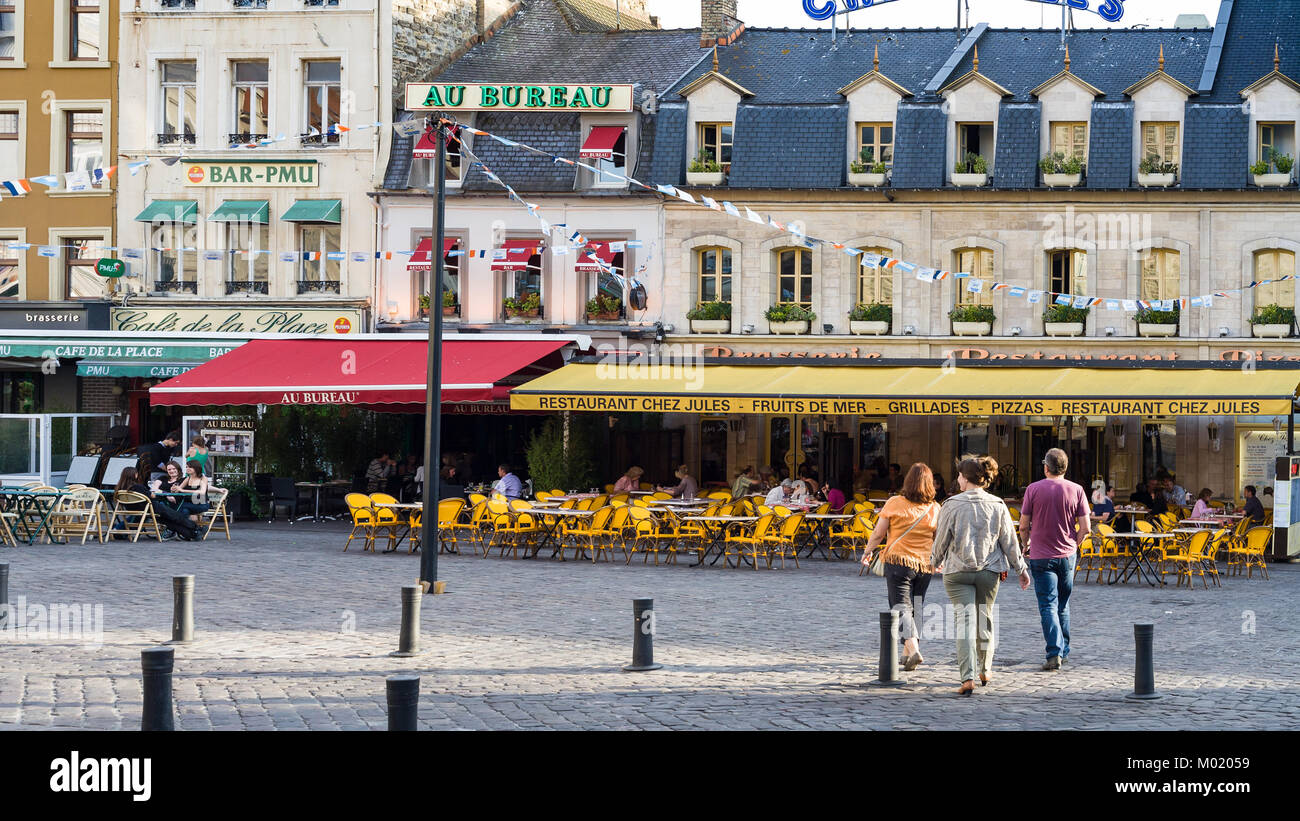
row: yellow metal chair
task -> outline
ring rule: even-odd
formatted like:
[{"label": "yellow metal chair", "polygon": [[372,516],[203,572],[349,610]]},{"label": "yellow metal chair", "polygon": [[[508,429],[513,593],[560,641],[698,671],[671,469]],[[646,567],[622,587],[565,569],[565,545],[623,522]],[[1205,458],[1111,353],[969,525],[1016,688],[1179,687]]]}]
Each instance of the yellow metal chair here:
[{"label": "yellow metal chair", "polygon": [[1173,564],[1178,578],[1176,586],[1181,586],[1185,577],[1189,588],[1192,584],[1192,578],[1197,569],[1201,570],[1203,586],[1207,587],[1202,566],[1206,553],[1207,548],[1213,535],[1210,530],[1201,530],[1191,535],[1187,542],[1176,550],[1166,553],[1165,560]]},{"label": "yellow metal chair", "polygon": [[804,518],[804,513],[794,513],[783,519],[778,530],[769,529],[768,539],[769,551],[769,562],[780,557],[783,570],[788,555],[794,562],[796,568],[798,568],[798,537],[803,532]]},{"label": "yellow metal chair", "polygon": [[367,495],[360,493],[348,493],[345,497],[345,501],[353,526],[344,548],[345,553],[359,530],[363,536],[363,551],[372,549],[372,545],[375,537],[375,515],[370,506],[370,500]]},{"label": "yellow metal chair", "polygon": [[604,506],[598,510],[578,533],[573,545],[575,560],[579,558],[586,558],[585,551],[590,550],[593,563],[601,550],[612,541],[614,532],[611,527],[611,521],[615,515],[621,508],[610,506]]},{"label": "yellow metal chair", "polygon": [[1273,529],[1266,526],[1256,526],[1246,531],[1244,542],[1240,550],[1242,561],[1238,569],[1238,575],[1242,565],[1246,570],[1248,579],[1253,577],[1253,568],[1259,568],[1267,581],[1268,573],[1265,558],[1265,552],[1273,536]]},{"label": "yellow metal chair", "polygon": [[386,552],[396,551],[397,528],[410,522],[404,522],[398,510],[379,506],[383,504],[397,504],[399,500],[387,493],[374,493],[369,496],[375,519],[374,530],[376,536],[372,536],[369,549],[373,551],[375,538],[380,530],[385,528],[388,532],[388,545]]},{"label": "yellow metal chair", "polygon": [[724,559],[729,562],[729,557],[735,554],[738,558],[737,567],[740,559],[749,558],[754,569],[758,569],[759,557],[763,558],[770,569],[771,565],[771,556],[768,538],[770,529],[775,519],[774,514],[767,514],[759,518],[752,530],[730,530],[725,534],[723,543]]},{"label": "yellow metal chair", "polygon": [[458,553],[457,537],[458,533],[456,527],[462,520],[462,515],[466,507],[464,499],[456,498],[450,498],[439,501],[437,509],[437,536],[439,543],[439,551],[449,553]]}]

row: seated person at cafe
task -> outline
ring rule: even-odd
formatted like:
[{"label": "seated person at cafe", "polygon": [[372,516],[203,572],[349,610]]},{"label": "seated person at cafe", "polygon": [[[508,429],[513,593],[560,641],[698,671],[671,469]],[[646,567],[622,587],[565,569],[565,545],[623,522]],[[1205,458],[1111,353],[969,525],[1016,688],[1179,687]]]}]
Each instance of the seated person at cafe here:
[{"label": "seated person at cafe", "polygon": [[1262,525],[1265,520],[1266,514],[1263,506],[1256,494],[1256,487],[1252,485],[1247,485],[1243,491],[1245,499],[1243,511],[1247,519],[1255,526]]},{"label": "seated person at cafe", "polygon": [[900,465],[892,462],[889,466],[887,480],[887,489],[891,495],[897,494],[901,491],[903,483],[903,478]]},{"label": "seated person at cafe", "polygon": [[1149,506],[1150,513],[1154,515],[1160,515],[1169,511],[1170,503],[1163,486],[1163,480],[1152,479],[1148,483],[1148,491],[1152,500]]},{"label": "seated person at cafe", "polygon": [[614,485],[613,493],[628,493],[639,490],[640,486],[640,478],[644,473],[643,469],[638,466],[632,466],[627,470],[623,476],[618,479]]},{"label": "seated person at cafe", "polygon": [[685,465],[679,465],[674,474],[679,480],[678,486],[670,487],[658,487],[659,491],[669,493],[673,498],[694,499],[698,493],[698,485],[695,479],[689,474],[689,468]]},{"label": "seated person at cafe", "polygon": [[758,482],[750,491],[766,494],[775,487],[779,486],[779,481],[770,465],[763,465],[758,470]]},{"label": "seated person at cafe", "polygon": [[752,488],[758,484],[758,479],[752,466],[747,466],[738,473],[733,483],[731,490],[733,499],[738,499],[750,493]]},{"label": "seated person at cafe", "polygon": [[[460,498],[465,496],[465,482],[461,477],[458,468],[452,466],[443,469],[439,487],[439,499]],[[422,469],[422,465],[417,472],[417,482],[422,494]],[[417,501],[423,498],[421,496]]]},{"label": "seated person at cafe", "polygon": [[806,465],[800,467],[799,472],[799,479],[807,486],[809,494],[816,494],[820,491],[821,485],[815,471],[810,467]]},{"label": "seated person at cafe", "polygon": [[771,489],[765,497],[764,504],[771,506],[785,504],[788,502],[793,491],[793,483],[790,479],[785,479]]},{"label": "seated person at cafe", "polygon": [[1167,474],[1162,482],[1162,488],[1168,502],[1172,505],[1176,505],[1181,507],[1186,506],[1188,494],[1186,490],[1176,483],[1173,476]]},{"label": "seated person at cafe", "polygon": [[191,460],[186,463],[186,474],[182,481],[172,489],[178,492],[190,493],[190,498],[182,500],[176,509],[185,516],[199,516],[211,508],[207,501],[207,494],[209,486],[207,477],[203,474],[202,465],[198,460]]},{"label": "seated person at cafe", "polygon": [[1092,497],[1093,507],[1092,528],[1095,533],[1097,524],[1103,524],[1114,527],[1115,513],[1115,506],[1114,502],[1115,490],[1113,486],[1107,488],[1104,482],[1098,480],[1096,489]]},{"label": "seated person at cafe", "polygon": [[1209,502],[1212,497],[1212,491],[1208,488],[1202,488],[1198,494],[1195,504],[1192,509],[1191,518],[1195,519],[1206,518],[1210,516],[1213,509],[1210,505]]},{"label": "seated person at cafe", "polygon": [[812,497],[811,491],[805,481],[801,479],[792,480],[792,490],[789,501],[795,503],[802,503],[810,501]]},{"label": "seated person at cafe", "polygon": [[829,481],[822,485],[822,494],[824,499],[830,506],[830,513],[839,513],[845,505],[846,501],[844,493],[837,487],[837,483]]},{"label": "seated person at cafe", "polygon": [[[123,470],[115,487],[115,492],[128,491],[140,494],[150,499],[150,504],[156,517],[162,527],[167,529],[183,540],[190,541],[197,539],[198,528],[190,519],[188,515],[181,513],[169,505],[154,497],[154,490],[141,482],[135,468],[128,467]],[[142,511],[144,503],[123,503],[123,510]],[[125,522],[115,519],[112,529],[119,530],[127,529]],[[164,539],[168,535],[164,529]]]},{"label": "seated person at cafe", "polygon": [[492,486],[492,492],[501,494],[508,500],[520,499],[523,495],[523,483],[516,475],[511,472],[509,465],[503,463],[498,466],[498,472],[499,480]]},{"label": "seated person at cafe", "polygon": [[1134,491],[1130,496],[1130,505],[1141,506],[1150,509],[1154,500],[1152,494],[1148,489],[1149,482],[1138,481]]},{"label": "seated person at cafe", "polygon": [[384,451],[369,463],[366,472],[367,489],[370,494],[386,490],[388,479],[395,475],[396,467],[388,452]]}]

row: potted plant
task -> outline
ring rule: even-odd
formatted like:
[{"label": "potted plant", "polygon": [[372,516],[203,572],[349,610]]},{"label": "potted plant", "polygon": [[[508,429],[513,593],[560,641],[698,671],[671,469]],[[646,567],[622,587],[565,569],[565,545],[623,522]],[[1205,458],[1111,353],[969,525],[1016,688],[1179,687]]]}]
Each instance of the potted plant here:
[{"label": "potted plant", "polygon": [[690,328],[693,333],[730,333],[732,306],[730,302],[718,301],[709,301],[701,304],[687,313],[687,318],[690,323]]},{"label": "potted plant", "polygon": [[1157,154],[1152,154],[1140,161],[1138,179],[1139,185],[1143,187],[1168,187],[1174,184],[1178,170],[1178,163],[1164,162]]},{"label": "potted plant", "polygon": [[880,303],[865,303],[856,305],[849,313],[849,325],[851,334],[866,335],[880,335],[889,333],[892,317],[892,306]]},{"label": "potted plant", "polygon": [[883,161],[873,161],[872,157],[873,149],[869,147],[863,147],[860,152],[859,159],[851,162],[848,177],[849,185],[864,187],[880,187],[886,184],[887,168]]},{"label": "potted plant", "polygon": [[717,162],[712,153],[706,150],[701,150],[688,166],[686,177],[688,184],[692,185],[715,186],[722,185],[725,178],[725,173],[720,163]]},{"label": "potted plant", "polygon": [[954,335],[970,335],[983,336],[992,334],[992,326],[996,318],[992,306],[986,305],[968,305],[955,307],[949,314]]},{"label": "potted plant", "polygon": [[616,296],[599,294],[586,302],[586,313],[588,321],[616,321],[620,319],[622,300]]},{"label": "potted plant", "polygon": [[1047,307],[1043,314],[1045,333],[1049,336],[1081,336],[1084,332],[1086,320],[1090,310],[1086,308],[1075,308],[1071,306],[1062,304],[1052,304]]},{"label": "potted plant", "polygon": [[1281,153],[1270,147],[1268,159],[1263,159],[1249,167],[1256,187],[1283,187],[1290,184],[1294,160],[1290,155]]},{"label": "potted plant", "polygon": [[507,319],[537,318],[541,311],[540,295],[535,292],[530,292],[520,296],[506,298],[503,302],[503,307]]},{"label": "potted plant", "polygon": [[1141,336],[1154,337],[1169,337],[1177,335],[1180,314],[1180,310],[1176,308],[1170,311],[1166,311],[1147,308],[1138,311],[1135,318],[1138,324],[1138,331]]},{"label": "potted plant", "polygon": [[1252,332],[1254,337],[1282,338],[1291,336],[1295,321],[1295,309],[1274,304],[1257,307],[1255,314],[1251,317]]},{"label": "potted plant", "polygon": [[1050,188],[1067,187],[1077,187],[1082,181],[1084,166],[1081,158],[1073,155],[1068,157],[1062,152],[1058,151],[1043,157],[1039,163],[1045,185]]},{"label": "potted plant", "polygon": [[985,185],[988,180],[988,172],[987,161],[983,156],[968,152],[965,157],[957,161],[952,178],[953,185],[960,187],[979,187]]},{"label": "potted plant", "polygon": [[814,312],[797,304],[789,303],[779,303],[772,306],[766,311],[765,316],[769,323],[770,332],[774,334],[805,334],[809,332],[810,324],[817,317]]},{"label": "potted plant", "polygon": [[[456,301],[456,294],[449,290],[444,290],[442,294],[442,309],[444,317],[454,317],[459,315],[459,306]],[[424,311],[427,313],[427,304]]]},{"label": "potted plant", "polygon": [[418,301],[421,318],[425,318],[428,316],[430,308],[430,298],[428,294],[420,294],[418,297]]}]

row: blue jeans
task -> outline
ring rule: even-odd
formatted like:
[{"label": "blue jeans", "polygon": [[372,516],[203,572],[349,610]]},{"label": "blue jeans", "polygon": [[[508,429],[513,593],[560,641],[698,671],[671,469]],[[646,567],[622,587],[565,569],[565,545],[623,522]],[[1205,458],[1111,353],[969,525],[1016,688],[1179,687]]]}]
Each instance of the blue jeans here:
[{"label": "blue jeans", "polygon": [[1070,650],[1069,599],[1072,592],[1076,555],[1050,559],[1032,559],[1028,562],[1038,602],[1042,631],[1047,644],[1046,653],[1048,659],[1058,655],[1062,660],[1067,658]]}]

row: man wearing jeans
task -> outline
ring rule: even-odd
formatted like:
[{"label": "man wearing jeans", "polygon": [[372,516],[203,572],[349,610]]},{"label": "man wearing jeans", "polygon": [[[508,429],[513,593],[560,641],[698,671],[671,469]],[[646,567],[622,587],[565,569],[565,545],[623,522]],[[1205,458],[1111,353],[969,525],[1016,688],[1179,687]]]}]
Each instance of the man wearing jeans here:
[{"label": "man wearing jeans", "polygon": [[1029,564],[1038,602],[1047,658],[1042,670],[1059,670],[1070,652],[1069,605],[1079,541],[1090,532],[1090,519],[1085,492],[1081,486],[1064,478],[1068,465],[1068,457],[1062,449],[1053,448],[1047,452],[1042,463],[1045,478],[1030,485],[1025,492],[1019,525],[1020,537],[1029,543]]}]

